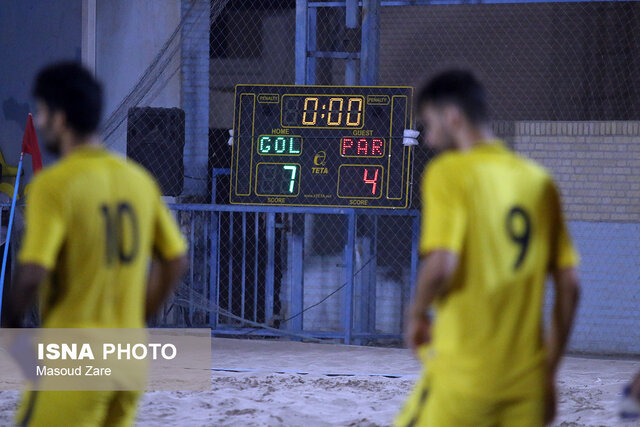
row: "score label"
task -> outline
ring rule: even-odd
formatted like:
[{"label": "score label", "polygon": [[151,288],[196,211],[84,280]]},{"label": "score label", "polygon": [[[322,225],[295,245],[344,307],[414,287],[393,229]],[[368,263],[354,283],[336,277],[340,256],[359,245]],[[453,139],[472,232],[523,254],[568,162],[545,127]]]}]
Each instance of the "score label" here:
[{"label": "score label", "polygon": [[307,206],[381,208],[401,209],[409,206],[413,148],[402,145],[404,129],[413,128],[412,106],[413,88],[407,87],[236,85],[230,188],[230,202],[236,204]]}]

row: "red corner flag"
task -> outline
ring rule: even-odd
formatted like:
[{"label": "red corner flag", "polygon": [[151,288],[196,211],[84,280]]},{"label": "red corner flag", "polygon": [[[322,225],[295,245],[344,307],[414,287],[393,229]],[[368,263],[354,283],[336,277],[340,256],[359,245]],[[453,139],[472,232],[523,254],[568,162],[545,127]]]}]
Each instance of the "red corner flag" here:
[{"label": "red corner flag", "polygon": [[42,159],[36,134],[33,122],[32,114],[29,113],[24,134],[23,137],[21,151],[24,153],[29,153],[32,157],[32,165],[34,174],[43,168]]}]

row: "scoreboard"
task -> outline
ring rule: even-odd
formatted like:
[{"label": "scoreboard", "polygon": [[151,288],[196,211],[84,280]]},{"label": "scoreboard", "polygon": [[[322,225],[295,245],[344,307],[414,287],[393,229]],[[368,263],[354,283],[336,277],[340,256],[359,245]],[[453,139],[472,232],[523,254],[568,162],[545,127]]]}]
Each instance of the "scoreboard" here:
[{"label": "scoreboard", "polygon": [[412,156],[412,148],[403,145],[403,130],[413,127],[412,107],[413,87],[238,85],[235,92],[234,127],[230,188],[230,202],[236,204],[380,208],[405,208],[409,205]]}]

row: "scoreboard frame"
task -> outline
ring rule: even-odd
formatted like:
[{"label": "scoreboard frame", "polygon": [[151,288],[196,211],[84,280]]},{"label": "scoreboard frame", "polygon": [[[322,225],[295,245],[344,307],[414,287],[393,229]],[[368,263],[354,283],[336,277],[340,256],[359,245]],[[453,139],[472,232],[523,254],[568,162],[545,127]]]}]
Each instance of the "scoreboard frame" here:
[{"label": "scoreboard frame", "polygon": [[[413,105],[414,87],[405,86],[272,85],[265,84],[240,84],[235,86],[234,107],[234,131],[232,148],[229,202],[233,204],[262,206],[397,209],[406,209],[410,206],[413,171],[413,147],[402,145],[404,129],[414,128]],[[345,167],[355,167],[350,174],[359,168],[365,185],[371,184],[372,196],[351,188],[357,195],[346,196],[340,184],[341,174]],[[274,172],[265,167],[259,172],[260,165],[281,165],[291,173],[290,185],[282,181],[271,196],[259,190],[259,183],[269,182],[273,188],[277,179]],[[301,124],[290,117],[285,125],[285,98],[296,98],[304,99],[294,110],[289,109],[287,114],[302,114]],[[302,191],[304,183],[317,186],[323,185],[324,194],[309,194]],[[345,140],[358,140],[357,154],[345,154]],[[360,143],[365,140],[368,149],[369,141],[373,152],[382,150],[382,155],[362,155]],[[396,116],[396,134],[394,134],[394,114],[396,110],[404,115],[403,129],[397,129],[403,118]],[[299,145],[294,151],[294,141],[289,139],[289,152],[286,152],[286,138],[297,138]],[[317,122],[318,112],[327,117],[325,125]],[[315,101],[312,123],[309,103],[310,99]],[[319,110],[320,100],[330,99],[326,112],[326,104]],[[389,197],[392,180],[394,185],[394,197]],[[331,182],[335,182],[331,195],[328,189]],[[244,188],[239,192],[239,176]],[[323,175],[310,175],[318,172],[321,168]],[[352,106],[359,104],[357,114]],[[334,161],[330,164],[325,163],[329,157]],[[339,105],[339,110],[333,109],[333,105]],[[375,140],[383,144],[376,147]],[[377,119],[387,112],[388,116]],[[246,125],[251,120],[250,130]],[[261,177],[269,172],[270,177]],[[378,170],[381,175],[378,183]],[[346,121],[342,126],[344,114]]]}]

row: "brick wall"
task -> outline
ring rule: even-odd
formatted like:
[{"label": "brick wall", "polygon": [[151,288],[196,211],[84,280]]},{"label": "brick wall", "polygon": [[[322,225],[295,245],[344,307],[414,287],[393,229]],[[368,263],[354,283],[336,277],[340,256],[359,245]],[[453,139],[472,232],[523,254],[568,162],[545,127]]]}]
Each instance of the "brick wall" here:
[{"label": "brick wall", "polygon": [[515,150],[539,162],[549,168],[553,173],[562,190],[566,214],[571,221],[640,222],[640,121],[562,122],[532,122],[516,122],[512,127],[513,134],[511,136]]}]

